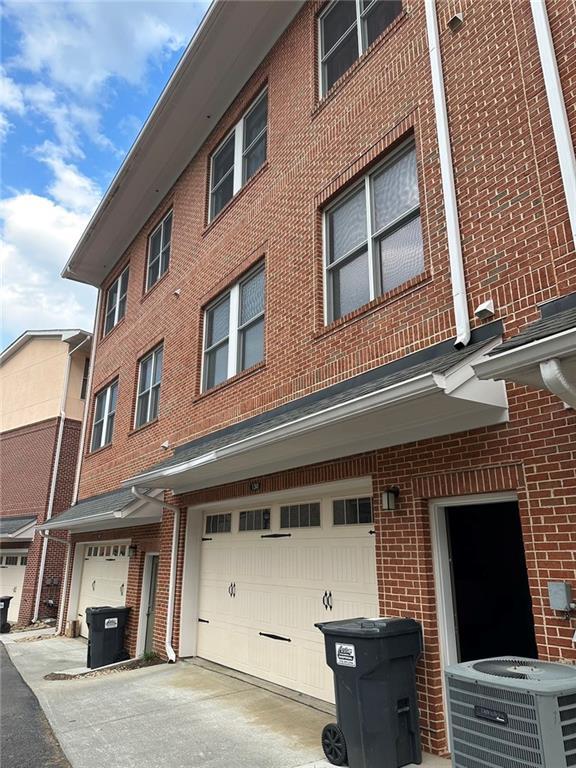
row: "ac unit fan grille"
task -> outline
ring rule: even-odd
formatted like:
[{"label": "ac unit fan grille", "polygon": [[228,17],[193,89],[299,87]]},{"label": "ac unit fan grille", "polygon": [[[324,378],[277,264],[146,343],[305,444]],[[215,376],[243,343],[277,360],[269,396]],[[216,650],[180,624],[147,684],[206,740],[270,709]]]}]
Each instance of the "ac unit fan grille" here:
[{"label": "ac unit fan grille", "polygon": [[[513,691],[449,678],[449,701],[452,718],[454,762],[455,768],[538,768],[542,767],[541,744],[538,730],[534,696],[529,693]],[[477,707],[498,712],[506,715],[507,723],[502,725],[479,717],[476,712]]]},{"label": "ac unit fan grille", "polygon": [[576,766],[576,695],[566,695],[558,698],[558,702],[563,741],[566,758],[566,763],[568,767]]}]

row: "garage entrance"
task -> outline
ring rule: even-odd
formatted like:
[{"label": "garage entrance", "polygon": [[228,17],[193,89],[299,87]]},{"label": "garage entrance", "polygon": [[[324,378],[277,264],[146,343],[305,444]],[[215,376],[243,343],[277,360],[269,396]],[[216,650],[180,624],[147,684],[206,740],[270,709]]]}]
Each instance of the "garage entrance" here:
[{"label": "garage entrance", "polygon": [[204,513],[202,530],[197,652],[198,656],[324,700],[333,701],[332,675],[325,663],[323,635],[314,627],[315,622],[358,616],[378,616],[378,606],[371,495],[318,498],[226,511]]},{"label": "garage entrance", "polygon": [[3,551],[0,555],[0,596],[11,596],[12,600],[10,603],[8,614],[8,621],[12,623],[17,623],[20,605],[23,585],[27,562],[27,550],[18,550],[16,551]]},{"label": "garage entrance", "polygon": [[88,628],[85,614],[86,608],[104,606],[121,607],[125,605],[129,560],[127,543],[111,542],[104,544],[90,544],[84,545],[84,556],[78,603],[78,619],[80,623],[80,635],[88,638]]}]

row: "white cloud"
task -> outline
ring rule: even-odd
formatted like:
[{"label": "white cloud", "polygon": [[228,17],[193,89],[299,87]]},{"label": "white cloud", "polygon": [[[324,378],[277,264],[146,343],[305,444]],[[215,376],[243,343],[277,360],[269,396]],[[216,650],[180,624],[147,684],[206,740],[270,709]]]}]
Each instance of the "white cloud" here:
[{"label": "white cloud", "polygon": [[93,2],[37,2],[23,3],[8,0],[5,4],[8,14],[16,23],[22,36],[20,53],[13,63],[22,69],[38,73],[45,72],[54,83],[88,94],[95,94],[110,78],[120,78],[133,85],[141,84],[151,59],[179,50],[191,36],[207,3],[179,2],[130,2],[117,0]]},{"label": "white cloud", "polygon": [[0,108],[6,111],[11,111],[22,115],[24,111],[24,100],[21,87],[11,78],[5,72],[3,68],[0,68]]},{"label": "white cloud", "polygon": [[71,210],[42,196],[29,193],[15,195],[0,202],[0,219],[3,225],[3,235],[0,241],[0,264],[2,275],[0,283],[0,304],[2,311],[3,346],[27,328],[58,327],[82,327],[88,330],[92,329],[95,289],[62,280],[59,275],[60,270],[87,223],[89,214]]}]

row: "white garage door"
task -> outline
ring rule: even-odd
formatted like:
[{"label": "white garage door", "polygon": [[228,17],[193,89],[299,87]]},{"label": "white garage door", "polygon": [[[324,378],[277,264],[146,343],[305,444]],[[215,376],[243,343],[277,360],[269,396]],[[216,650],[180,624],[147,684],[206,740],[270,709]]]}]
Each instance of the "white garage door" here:
[{"label": "white garage door", "polygon": [[0,596],[12,596],[8,613],[8,621],[12,623],[17,622],[27,561],[27,556],[26,551],[21,551],[17,552],[5,552],[0,555]]},{"label": "white garage door", "polygon": [[88,638],[88,629],[85,616],[86,608],[104,606],[121,607],[125,605],[129,561],[127,545],[114,542],[102,545],[85,545],[84,557],[78,606],[78,618],[80,622],[80,634]]},{"label": "white garage door", "polygon": [[201,657],[328,701],[333,701],[332,674],[325,662],[323,634],[314,627],[315,622],[362,616],[378,616],[378,605],[371,500],[367,498],[329,499],[259,509],[205,515],[201,557],[200,600],[197,653]]}]

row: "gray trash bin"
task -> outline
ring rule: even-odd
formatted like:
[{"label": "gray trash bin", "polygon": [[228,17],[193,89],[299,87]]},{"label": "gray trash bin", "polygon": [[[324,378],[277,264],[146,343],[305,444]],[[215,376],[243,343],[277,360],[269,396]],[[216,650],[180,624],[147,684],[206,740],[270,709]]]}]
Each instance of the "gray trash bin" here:
[{"label": "gray trash bin", "polygon": [[422,633],[420,624],[411,618],[389,618],[369,619],[361,618],[315,624],[325,635],[326,660],[334,673],[337,723],[326,725],[322,735],[322,745],[327,759],[335,765],[348,765],[352,768],[396,768],[412,763],[422,763],[415,676],[416,663],[422,651]]}]

